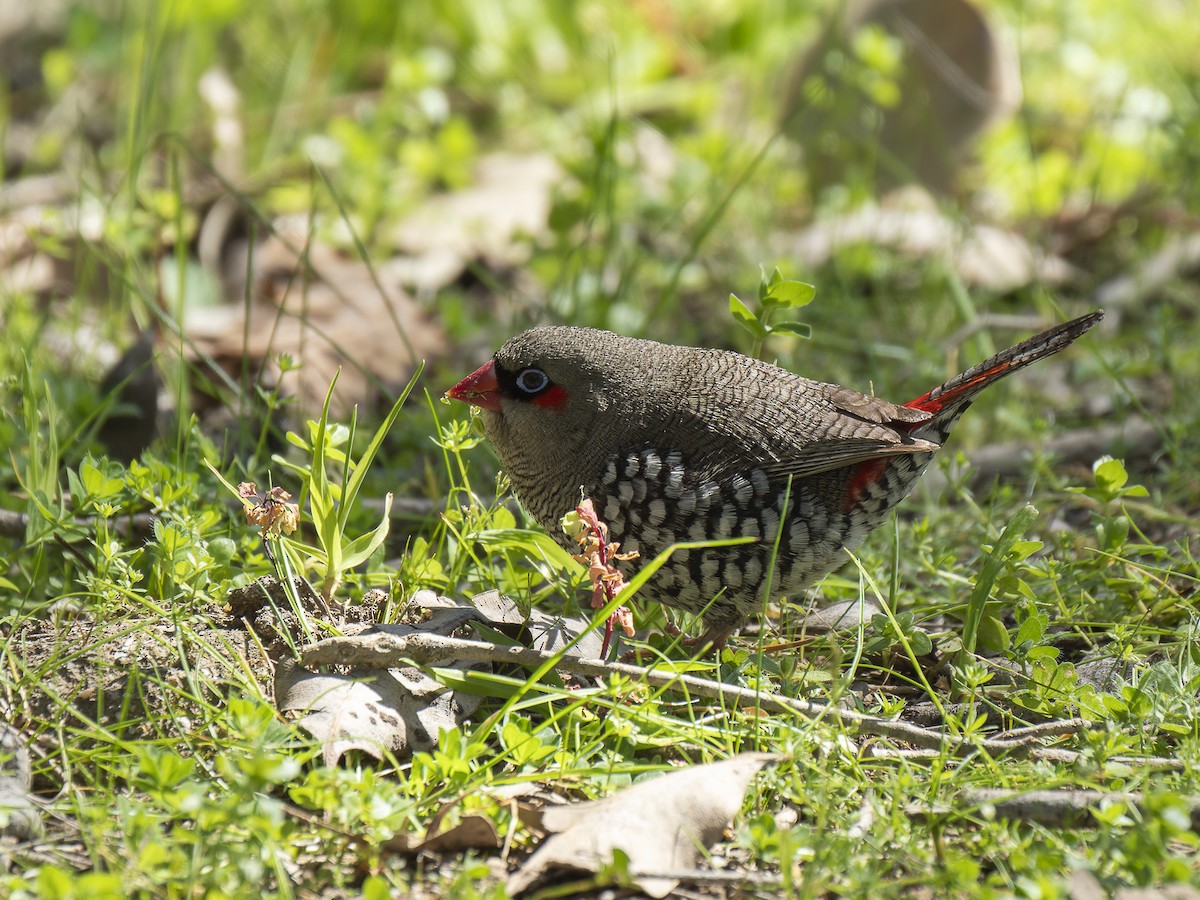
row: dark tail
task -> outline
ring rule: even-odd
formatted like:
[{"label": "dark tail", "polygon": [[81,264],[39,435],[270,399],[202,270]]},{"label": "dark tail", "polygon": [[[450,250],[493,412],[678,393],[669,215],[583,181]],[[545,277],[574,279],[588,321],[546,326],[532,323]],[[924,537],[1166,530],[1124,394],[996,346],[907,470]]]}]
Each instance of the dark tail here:
[{"label": "dark tail", "polygon": [[932,413],[934,418],[916,427],[925,428],[942,418],[953,421],[980,392],[996,381],[1016,371],[1062,350],[1076,340],[1104,317],[1103,309],[1088,314],[1045,331],[1001,352],[904,405]]}]

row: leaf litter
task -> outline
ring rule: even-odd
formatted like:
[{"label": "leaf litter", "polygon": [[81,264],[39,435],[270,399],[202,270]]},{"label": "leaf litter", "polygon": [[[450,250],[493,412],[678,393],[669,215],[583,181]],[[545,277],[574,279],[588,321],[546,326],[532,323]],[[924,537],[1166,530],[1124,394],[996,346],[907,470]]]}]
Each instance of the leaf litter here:
[{"label": "leaf litter", "polygon": [[595,873],[612,863],[616,850],[628,859],[628,869],[636,885],[651,897],[664,898],[677,888],[681,879],[672,874],[695,869],[722,835],[742,805],[747,786],[760,769],[782,757],[769,753],[745,753],[722,761],[678,769],[667,774],[636,783],[608,798],[552,807],[542,810],[541,826],[553,835],[508,879],[507,890],[517,896],[562,870]]}]

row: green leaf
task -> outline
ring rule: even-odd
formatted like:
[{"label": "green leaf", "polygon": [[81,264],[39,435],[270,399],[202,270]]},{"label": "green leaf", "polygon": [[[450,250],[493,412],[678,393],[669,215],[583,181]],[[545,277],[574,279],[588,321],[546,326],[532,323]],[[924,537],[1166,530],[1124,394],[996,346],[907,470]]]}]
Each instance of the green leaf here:
[{"label": "green leaf", "polygon": [[343,518],[343,522],[357,497],[369,467],[399,414],[401,407],[415,386],[423,371],[425,361],[421,361],[407,384],[401,391],[388,414],[377,429],[370,442],[357,462],[352,475],[348,480],[345,489],[343,503],[346,508]]},{"label": "green leaf", "polygon": [[1031,663],[1040,660],[1056,661],[1060,652],[1056,647],[1040,645],[1030,648],[1026,655],[1027,658]]},{"label": "green leaf", "polygon": [[1102,550],[1113,551],[1118,551],[1127,540],[1131,525],[1129,518],[1123,515],[1119,515],[1098,522],[1095,528],[1099,545]]},{"label": "green leaf", "polygon": [[1038,510],[1027,503],[1008,523],[981,570],[967,606],[963,632],[963,646],[969,652],[975,652],[980,626],[993,585],[1007,560],[1010,551],[1037,518]]},{"label": "green leaf", "polygon": [[[315,444],[319,436],[324,435],[325,452],[331,456],[334,448],[343,447],[349,443],[350,435],[350,429],[347,425],[335,422],[329,422],[327,409],[324,409],[321,420],[309,420],[307,424],[311,438]],[[327,400],[331,400],[333,389],[340,375],[340,369],[332,379],[329,391],[327,395]]]},{"label": "green leaf", "polygon": [[313,523],[319,538],[318,542],[322,549],[322,557],[332,564],[335,553],[330,551],[340,547],[341,532],[339,528],[333,498],[328,490],[318,490],[315,485],[309,495],[310,507]]},{"label": "green leaf", "polygon": [[1128,481],[1128,474],[1122,461],[1109,457],[1103,457],[1095,463],[1093,473],[1097,487],[1110,496],[1116,496]]},{"label": "green leaf", "polygon": [[771,306],[781,306],[789,308],[800,308],[808,305],[814,299],[816,290],[813,285],[797,281],[782,281],[777,284],[773,284],[764,300],[765,304]]},{"label": "green leaf", "polygon": [[194,761],[186,758],[171,750],[148,746],[139,751],[137,770],[149,783],[150,787],[160,789],[174,787],[191,775],[195,767]]},{"label": "green leaf", "polygon": [[1044,640],[1045,630],[1048,625],[1049,619],[1046,614],[1034,611],[1018,624],[1015,641],[1018,646],[1025,643],[1036,644]]},{"label": "green leaf", "polygon": [[379,524],[373,531],[350,542],[343,548],[342,565],[343,570],[350,570],[365,562],[383,543],[389,531],[390,523],[389,517],[393,498],[393,494],[389,491],[385,496],[385,507]]},{"label": "green leaf", "polygon": [[490,514],[489,527],[496,529],[516,529],[517,525],[515,515],[505,507],[501,506],[494,509]]},{"label": "green leaf", "polygon": [[1014,543],[1009,554],[1010,559],[1014,562],[1019,562],[1024,560],[1034,553],[1041,549],[1044,545],[1043,541],[1034,540],[1022,540]]},{"label": "green leaf", "polygon": [[1046,684],[1046,693],[1055,695],[1053,699],[1063,701],[1069,698],[1077,682],[1077,673],[1072,663],[1063,662],[1054,667],[1052,676]]},{"label": "green leaf", "polygon": [[544,532],[513,528],[491,528],[478,532],[472,537],[487,550],[519,550],[536,555],[560,569],[578,570],[580,566],[565,549]]},{"label": "green leaf", "polygon": [[1111,694],[1101,694],[1101,700],[1106,709],[1114,716],[1124,716],[1128,714],[1129,710],[1128,706],[1119,698]]},{"label": "green leaf", "polygon": [[812,335],[812,330],[811,326],[805,323],[794,321],[785,321],[771,325],[769,329],[772,334],[777,334],[781,333],[790,334],[805,339],[810,339]]},{"label": "green leaf", "polygon": [[775,267],[770,276],[763,272],[758,289],[758,299],[760,304],[766,302],[773,288],[783,281],[783,276],[779,268]]},{"label": "green leaf", "polygon": [[123,488],[124,484],[123,479],[110,477],[96,465],[94,461],[89,457],[81,463],[79,471],[80,477],[85,493],[89,498],[102,500],[113,496]]},{"label": "green leaf", "polygon": [[745,304],[735,295],[731,293],[729,297],[729,308],[733,318],[756,338],[761,339],[766,337],[768,333],[763,323],[759,321]]},{"label": "green leaf", "polygon": [[931,653],[933,649],[932,639],[923,631],[915,628],[905,634],[914,655],[920,657],[925,656]]},{"label": "green leaf", "polygon": [[508,751],[514,764],[519,767],[539,762],[555,752],[556,746],[544,743],[526,728],[522,728],[516,721],[511,721],[502,728],[501,739],[503,744]]},{"label": "green leaf", "polygon": [[1008,650],[1010,645],[1009,633],[1000,619],[991,615],[986,615],[981,619],[978,631],[978,648],[986,652],[1000,653]]},{"label": "green leaf", "polygon": [[1091,807],[1089,811],[1099,824],[1114,830],[1127,827],[1133,824],[1131,819],[1127,815],[1127,805],[1119,799],[1111,801],[1109,805]]}]

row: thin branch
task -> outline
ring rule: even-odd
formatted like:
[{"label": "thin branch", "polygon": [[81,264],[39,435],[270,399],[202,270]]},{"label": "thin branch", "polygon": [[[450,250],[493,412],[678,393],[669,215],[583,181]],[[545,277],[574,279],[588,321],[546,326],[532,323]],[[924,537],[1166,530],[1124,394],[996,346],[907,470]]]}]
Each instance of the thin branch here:
[{"label": "thin branch", "polygon": [[[1113,765],[1136,766],[1139,770],[1184,771],[1187,767],[1183,760],[1169,757],[1114,755],[1106,757],[1106,762]],[[864,755],[877,759],[904,759],[913,760],[941,758],[944,754],[935,749],[899,749],[875,745],[864,748]],[[1028,754],[1033,758],[1044,761],[1072,764],[1078,761],[1080,756],[1077,752],[1058,748],[1034,748],[1034,752]]]},{"label": "thin branch", "polygon": [[[888,738],[943,753],[960,754],[983,752],[990,754],[1019,754],[1047,760],[1073,762],[1080,756],[1073,751],[1039,747],[1031,737],[1010,740],[960,737],[825,704],[810,702],[703,679],[696,676],[595,659],[564,658],[557,663],[559,669],[590,677],[621,675],[657,688],[672,688],[700,697],[756,707],[775,714],[791,714],[814,720],[828,718],[854,732]],[[415,634],[403,637],[385,633],[371,633],[362,635],[328,638],[301,650],[301,663],[308,667],[346,665],[380,669],[412,664],[425,665],[449,659],[535,667],[557,656],[552,652],[446,637],[433,634]]]},{"label": "thin branch", "polygon": [[[962,810],[986,806],[1001,818],[1035,823],[1055,828],[1072,827],[1106,827],[1091,815],[1091,810],[1103,804],[1120,802],[1132,808],[1142,809],[1144,795],[1134,792],[1108,792],[1099,790],[1045,789],[1017,792],[999,789],[976,789],[965,791],[960,798]],[[1200,799],[1185,796],[1193,829],[1200,830]],[[908,811],[911,816],[923,818],[952,811],[948,808],[912,806]]]},{"label": "thin branch", "polygon": [[1011,729],[996,736],[1000,739],[1013,740],[1032,738],[1053,737],[1080,734],[1086,732],[1090,723],[1085,719],[1077,717],[1072,719],[1055,720],[1028,726]]}]

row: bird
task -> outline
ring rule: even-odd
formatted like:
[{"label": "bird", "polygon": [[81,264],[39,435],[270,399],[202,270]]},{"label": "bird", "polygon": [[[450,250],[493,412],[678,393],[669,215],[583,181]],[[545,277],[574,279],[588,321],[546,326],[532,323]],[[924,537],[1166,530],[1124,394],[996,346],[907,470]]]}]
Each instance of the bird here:
[{"label": "bird", "polygon": [[622,564],[630,575],[676,543],[753,538],[740,544],[674,550],[638,596],[703,617],[706,630],[695,643],[718,649],[763,606],[765,590],[774,598],[794,596],[839,567],[912,489],[960,417],[982,391],[1006,376],[1066,348],[1105,316],[1101,309],[1038,334],[976,365],[907,403],[898,404],[842,386],[811,380],[761,360],[728,350],[675,346],[585,327],[539,326],[511,338],[484,364],[445,393],[478,408],[484,430],[521,505],[564,547],[572,547],[559,520],[587,498],[623,550],[638,556]]}]

